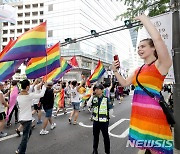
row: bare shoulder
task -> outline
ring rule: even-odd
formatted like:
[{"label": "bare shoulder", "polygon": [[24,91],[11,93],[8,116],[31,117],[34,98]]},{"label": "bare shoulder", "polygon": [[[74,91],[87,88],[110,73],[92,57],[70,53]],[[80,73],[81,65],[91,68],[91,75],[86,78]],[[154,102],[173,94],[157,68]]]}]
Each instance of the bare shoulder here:
[{"label": "bare shoulder", "polygon": [[155,63],[156,68],[157,68],[161,75],[165,76],[165,74],[166,76],[168,72],[170,67],[171,67],[172,63],[171,65],[164,65],[157,60]]}]

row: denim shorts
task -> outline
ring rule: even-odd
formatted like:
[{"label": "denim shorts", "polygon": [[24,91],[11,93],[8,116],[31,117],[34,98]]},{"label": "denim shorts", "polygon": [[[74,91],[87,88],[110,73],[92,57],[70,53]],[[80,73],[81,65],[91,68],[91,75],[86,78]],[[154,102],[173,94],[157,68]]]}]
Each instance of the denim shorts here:
[{"label": "denim shorts", "polygon": [[72,102],[73,109],[75,110],[79,110],[80,108],[80,102]]},{"label": "denim shorts", "polygon": [[54,109],[49,109],[45,110],[45,117],[52,117],[52,110]]}]

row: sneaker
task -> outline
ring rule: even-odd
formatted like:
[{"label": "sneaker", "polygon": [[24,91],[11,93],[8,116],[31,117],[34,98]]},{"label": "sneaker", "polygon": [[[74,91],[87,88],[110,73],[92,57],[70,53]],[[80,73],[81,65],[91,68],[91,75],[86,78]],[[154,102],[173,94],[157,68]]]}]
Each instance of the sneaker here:
[{"label": "sneaker", "polygon": [[37,123],[38,124],[42,124],[42,120],[38,120]]},{"label": "sneaker", "polygon": [[65,111],[64,114],[67,114],[67,111]]},{"label": "sneaker", "polygon": [[53,123],[51,126],[51,130],[52,130],[56,127],[56,123]]},{"label": "sneaker", "polygon": [[7,135],[7,133],[1,132],[0,133],[0,139],[2,137],[6,137]]},{"label": "sneaker", "polygon": [[73,125],[77,125],[77,121],[74,121]]},{"label": "sneaker", "polygon": [[69,117],[68,121],[69,119],[69,124],[71,124],[71,119]]},{"label": "sneaker", "polygon": [[54,115],[54,119],[55,118],[58,116],[57,113],[57,111]]},{"label": "sneaker", "polygon": [[19,149],[18,149],[14,152],[17,154],[19,154]]},{"label": "sneaker", "polygon": [[18,124],[19,123],[18,120],[15,120],[15,124]]},{"label": "sneaker", "polygon": [[17,129],[15,129],[16,132],[19,137],[21,136],[20,131]]},{"label": "sneaker", "polygon": [[46,135],[50,132],[48,131],[43,129],[40,131],[40,135]]}]

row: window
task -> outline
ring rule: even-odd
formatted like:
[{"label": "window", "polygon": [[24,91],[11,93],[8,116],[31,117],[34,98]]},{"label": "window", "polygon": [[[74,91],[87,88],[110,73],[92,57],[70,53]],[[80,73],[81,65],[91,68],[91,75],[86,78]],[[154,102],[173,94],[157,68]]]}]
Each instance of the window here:
[{"label": "window", "polygon": [[17,33],[22,33],[22,29],[17,29]]},{"label": "window", "polygon": [[37,16],[38,14],[38,12],[32,12],[32,14],[33,16]]},{"label": "window", "polygon": [[48,37],[53,37],[53,30],[48,30]]},{"label": "window", "polygon": [[28,28],[26,28],[25,27],[24,32],[26,32],[30,29]]},{"label": "window", "polygon": [[17,21],[18,26],[19,25],[22,25],[22,21]]},{"label": "window", "polygon": [[40,11],[40,15],[43,15],[43,11]]},{"label": "window", "polygon": [[32,20],[32,24],[37,24],[38,22],[38,20]]},{"label": "window", "polygon": [[8,22],[4,22],[3,24],[4,28],[6,26],[8,26]]},{"label": "window", "polygon": [[3,42],[7,42],[7,38],[3,38]]},{"label": "window", "polygon": [[25,15],[25,17],[30,17],[30,12],[26,12]]},{"label": "window", "polygon": [[53,4],[49,4],[51,5],[48,5],[48,11],[53,11]]},{"label": "window", "polygon": [[3,49],[6,47],[3,45],[2,48]]},{"label": "window", "polygon": [[29,25],[30,24],[30,20],[25,20],[25,25]]},{"label": "window", "polygon": [[25,8],[28,9],[30,8],[30,3],[29,5],[25,5]]},{"label": "window", "polygon": [[3,30],[3,34],[8,34],[8,30]]},{"label": "window", "polygon": [[40,3],[40,7],[43,7],[45,5],[42,3]]},{"label": "window", "polygon": [[16,25],[12,23],[9,25],[13,26]]},{"label": "window", "polygon": [[23,5],[19,5],[18,8],[18,10],[22,10],[23,9]]},{"label": "window", "polygon": [[39,22],[42,23],[43,21],[43,19],[39,19]]},{"label": "window", "polygon": [[32,4],[33,8],[38,8],[38,4]]},{"label": "window", "polygon": [[14,34],[15,30],[13,29],[11,29],[10,32],[10,34]]},{"label": "window", "polygon": [[23,13],[18,13],[18,17],[23,17]]}]

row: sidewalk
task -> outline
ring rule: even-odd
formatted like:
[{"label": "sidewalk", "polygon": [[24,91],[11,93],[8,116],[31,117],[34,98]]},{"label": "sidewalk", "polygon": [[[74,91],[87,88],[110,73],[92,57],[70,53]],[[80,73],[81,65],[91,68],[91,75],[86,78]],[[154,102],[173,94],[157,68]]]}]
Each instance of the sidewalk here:
[{"label": "sidewalk", "polygon": [[[180,150],[178,150],[174,148],[174,154],[180,154]],[[172,128],[173,135],[174,137],[174,128]]]},{"label": "sidewalk", "polygon": [[178,150],[174,149],[174,154],[180,154],[180,150]]}]

